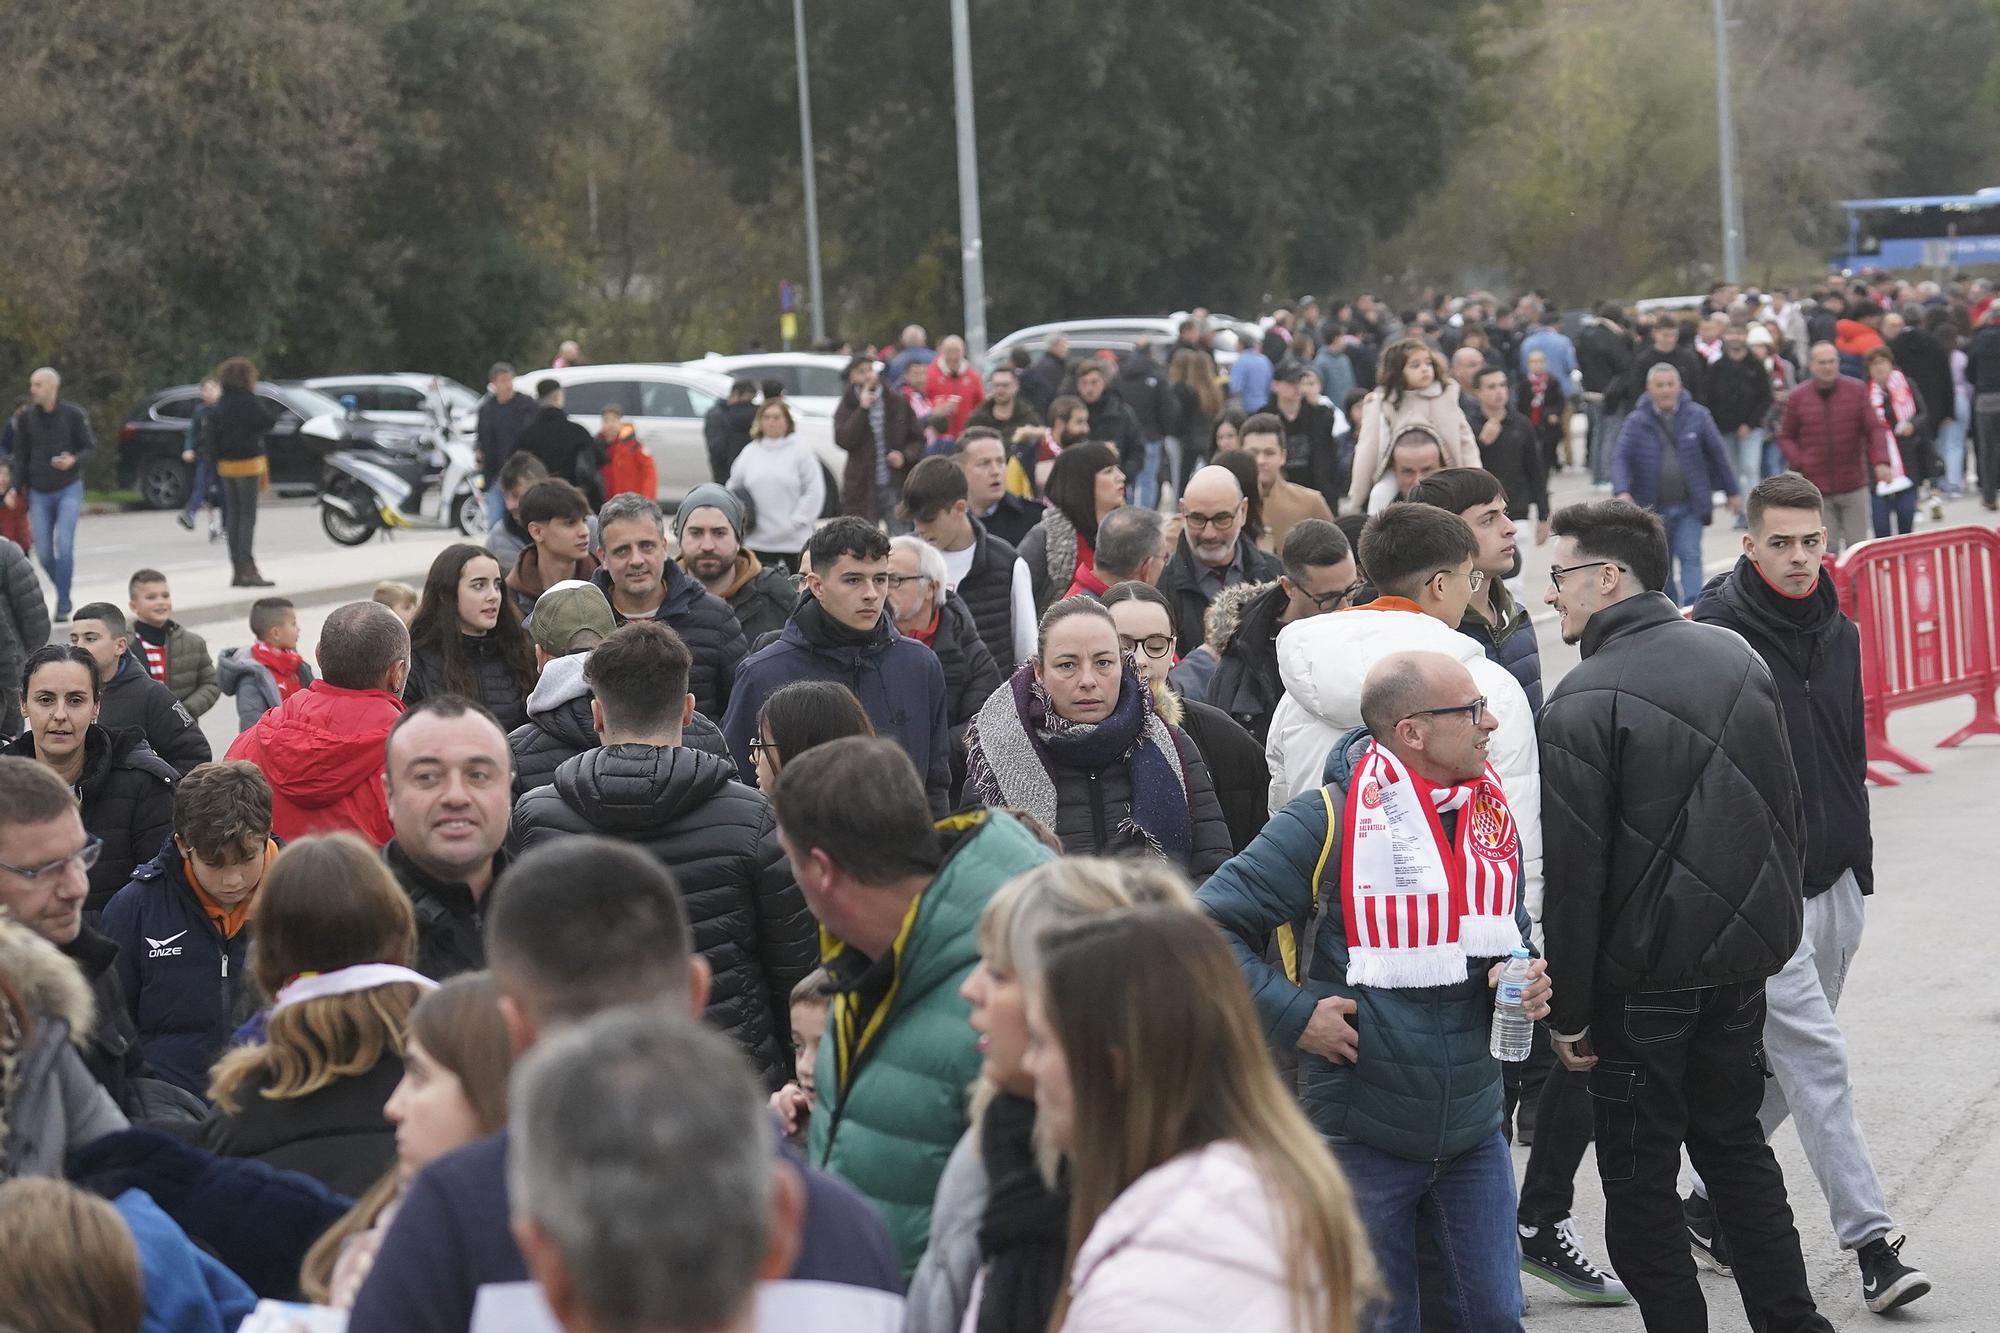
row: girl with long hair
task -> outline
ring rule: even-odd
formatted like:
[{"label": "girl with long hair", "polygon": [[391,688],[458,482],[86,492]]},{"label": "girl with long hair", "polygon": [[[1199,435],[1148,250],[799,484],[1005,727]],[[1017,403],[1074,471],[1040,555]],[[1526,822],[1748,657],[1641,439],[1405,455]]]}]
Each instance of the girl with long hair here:
[{"label": "girl with long hair", "polygon": [[483,704],[507,731],[526,721],[526,701],[536,680],[534,649],[496,559],[481,547],[456,543],[438,554],[428,572],[417,611],[410,624],[411,666],[402,697],[410,707],[433,695],[454,694]]},{"label": "girl with long hair", "polygon": [[209,1096],[219,1108],[204,1127],[204,1146],[220,1155],[256,1158],[281,1169],[300,1170],[350,1198],[362,1195],[396,1159],[396,1134],[383,1108],[403,1077],[411,1009],[436,983],[411,969],[416,933],[411,903],[373,847],[352,833],[300,838],[281,851],[267,874],[252,914],[252,978],[273,1003],[253,1041],[226,1053],[211,1072]]},{"label": "girl with long hair", "polygon": [[837,681],[796,681],[773,692],[760,708],[750,749],[760,791],[772,795],[783,766],[810,748],[849,736],[875,736],[873,725],[855,694]]},{"label": "girl with long hair", "polygon": [[308,1300],[350,1309],[391,1223],[404,1189],[419,1171],[443,1155],[505,1127],[507,1120],[507,1084],[514,1057],[491,974],[481,971],[454,976],[419,1001],[411,1013],[403,1076],[383,1108],[386,1118],[396,1126],[396,1162],[336,1225],[318,1239],[305,1258],[299,1285]]},{"label": "girl with long hair", "polygon": [[1049,510],[1023,541],[1019,554],[1027,564],[1038,610],[1061,598],[1070,586],[1078,567],[1090,568],[1093,563],[1096,528],[1105,515],[1124,504],[1125,478],[1116,448],[1103,441],[1087,441],[1066,446],[1048,473],[1045,495]]},{"label": "girl with long hair", "polygon": [[1071,1195],[1068,1279],[1047,1328],[1072,1333],[1141,1327],[1160,1333],[1195,1333],[1225,1327],[1308,1333],[1351,1333],[1374,1281],[1371,1257],[1347,1184],[1325,1144],[1275,1070],[1239,969],[1213,922],[1194,914],[1147,907],[1048,929],[1040,938],[1040,982],[1028,990],[1025,1067],[1035,1084],[1038,1136],[1067,1163]]},{"label": "girl with long hair", "polygon": [[1480,448],[1464,412],[1460,409],[1458,389],[1442,357],[1420,338],[1408,337],[1392,343],[1383,351],[1378,368],[1378,385],[1362,401],[1349,489],[1350,508],[1364,512],[1376,507],[1370,496],[1389,468],[1392,443],[1414,424],[1423,425],[1439,436],[1443,467],[1481,467]]},{"label": "girl with long hair", "polygon": [[1174,352],[1169,362],[1167,380],[1178,409],[1176,436],[1181,442],[1181,456],[1175,478],[1177,494],[1181,476],[1206,463],[1212,450],[1217,420],[1225,405],[1226,395],[1211,359],[1203,351],[1183,346]]}]

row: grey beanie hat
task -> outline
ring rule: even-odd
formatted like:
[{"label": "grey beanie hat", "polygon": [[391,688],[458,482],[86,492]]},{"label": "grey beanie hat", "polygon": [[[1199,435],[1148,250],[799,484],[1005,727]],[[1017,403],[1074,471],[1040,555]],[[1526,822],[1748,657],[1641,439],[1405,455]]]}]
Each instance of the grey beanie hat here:
[{"label": "grey beanie hat", "polygon": [[740,543],[744,532],[744,516],[742,502],[724,487],[714,483],[703,483],[691,489],[679,505],[675,515],[675,538],[679,539],[687,517],[696,509],[703,507],[716,507],[730,523]]}]

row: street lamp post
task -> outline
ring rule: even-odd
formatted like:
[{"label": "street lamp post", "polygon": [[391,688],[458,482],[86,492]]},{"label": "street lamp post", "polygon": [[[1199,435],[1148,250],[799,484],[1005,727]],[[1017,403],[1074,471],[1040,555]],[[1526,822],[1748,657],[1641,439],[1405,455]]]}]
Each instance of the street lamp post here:
[{"label": "street lamp post", "polygon": [[969,357],[976,363],[983,357],[987,347],[986,310],[983,274],[983,238],[981,232],[972,79],[969,18],[967,0],[952,0],[951,13],[956,111],[956,126],[964,297],[964,335]]},{"label": "street lamp post", "polygon": [[1716,91],[1718,118],[1720,186],[1724,280],[1733,285],[1741,282],[1745,247],[1744,228],[1738,187],[1735,136],[1731,91],[1726,0],[1713,0],[1716,55]]},{"label": "street lamp post", "polygon": [[804,0],[793,0],[797,72],[802,150],[802,172],[808,257],[809,297],[811,309],[811,337],[816,348],[824,343],[826,335],[817,207],[813,133],[811,119],[804,11]]}]

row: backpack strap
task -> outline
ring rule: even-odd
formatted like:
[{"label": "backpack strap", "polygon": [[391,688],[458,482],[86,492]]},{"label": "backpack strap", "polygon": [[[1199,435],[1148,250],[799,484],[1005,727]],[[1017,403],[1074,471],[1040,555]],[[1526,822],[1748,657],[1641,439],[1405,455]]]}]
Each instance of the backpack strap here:
[{"label": "backpack strap", "polygon": [[[1280,926],[1276,932],[1279,950],[1285,975],[1295,985],[1302,984],[1316,945],[1316,939],[1323,917],[1323,907],[1328,897],[1326,877],[1330,863],[1337,871],[1339,862],[1334,854],[1339,834],[1339,813],[1329,788],[1322,785],[1319,791],[1327,816],[1327,831],[1311,878],[1311,903],[1302,925],[1288,922]],[[1338,884],[1332,887],[1332,897],[1338,898]]]}]

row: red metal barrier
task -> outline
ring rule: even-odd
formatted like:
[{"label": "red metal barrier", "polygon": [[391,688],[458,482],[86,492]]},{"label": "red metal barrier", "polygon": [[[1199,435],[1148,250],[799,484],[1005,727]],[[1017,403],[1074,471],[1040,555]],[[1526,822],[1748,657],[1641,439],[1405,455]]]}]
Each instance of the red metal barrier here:
[{"label": "red metal barrier", "polygon": [[1975,704],[1971,722],[1939,743],[1939,748],[1955,747],[1975,734],[2000,734],[2000,710],[1996,710],[1996,689],[2000,689],[2000,533],[1978,525],[1960,525],[1864,542],[1845,551],[1833,567],[1842,608],[1859,625],[1869,778],[1888,786],[1896,781],[1872,766],[1876,762],[1894,764],[1911,773],[1929,773],[1932,769],[1889,742],[1886,718],[1897,709],[1968,694]]}]

